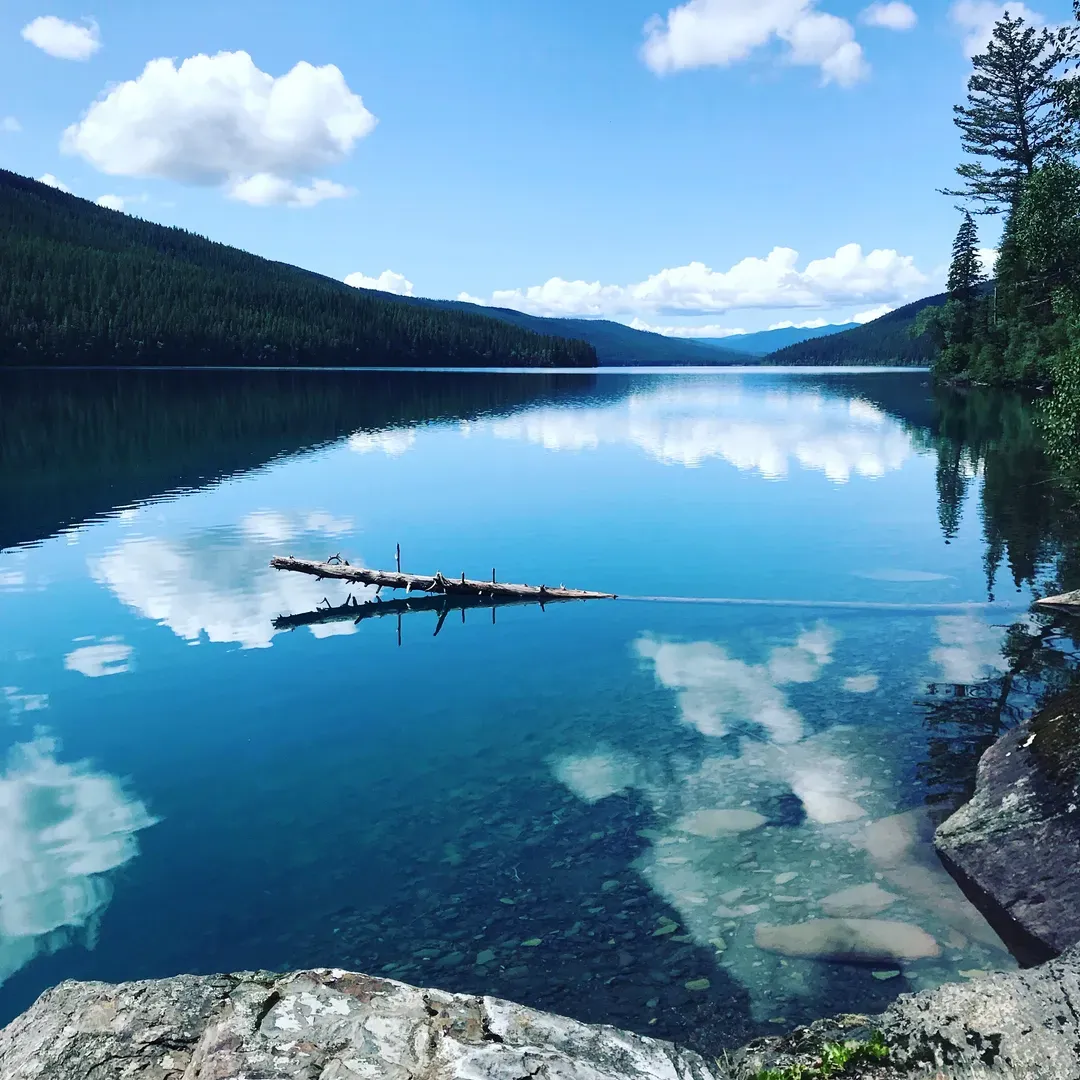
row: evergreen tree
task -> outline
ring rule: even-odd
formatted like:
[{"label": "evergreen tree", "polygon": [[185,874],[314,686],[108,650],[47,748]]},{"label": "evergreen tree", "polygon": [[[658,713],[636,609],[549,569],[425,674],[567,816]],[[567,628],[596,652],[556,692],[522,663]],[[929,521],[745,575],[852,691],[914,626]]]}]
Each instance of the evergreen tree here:
[{"label": "evergreen tree", "polygon": [[948,279],[948,290],[951,298],[968,307],[974,302],[979,284],[985,281],[979,253],[979,238],[976,224],[970,212],[965,212],[962,223],[954,241],[952,259]]},{"label": "evergreen tree", "polygon": [[954,121],[961,130],[963,150],[976,158],[991,159],[988,167],[982,160],[963,162],[956,170],[965,183],[961,188],[943,192],[977,204],[979,213],[998,213],[1014,205],[1028,176],[1050,156],[1068,150],[1072,127],[1062,109],[1058,78],[1064,65],[1077,54],[1078,31],[1066,27],[1056,31],[1035,28],[1007,13],[996,24],[986,52],[973,57],[975,71],[969,80],[967,104],[954,106]]}]

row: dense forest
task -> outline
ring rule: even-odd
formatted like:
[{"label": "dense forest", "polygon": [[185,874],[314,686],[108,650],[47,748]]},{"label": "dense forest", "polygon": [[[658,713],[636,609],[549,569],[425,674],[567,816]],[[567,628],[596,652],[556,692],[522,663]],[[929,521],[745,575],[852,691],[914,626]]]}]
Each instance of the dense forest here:
[{"label": "dense forest", "polygon": [[914,329],[921,312],[943,305],[948,298],[944,293],[908,304],[873,321],[836,334],[804,341],[770,353],[767,360],[771,364],[798,366],[809,365],[864,365],[925,367],[930,365],[936,355],[936,346],[931,337]]},{"label": "dense forest", "polygon": [[234,249],[179,229],[163,227],[104,208],[13,173],[0,170],[0,365],[114,365],[539,366],[582,367],[596,365],[596,353],[589,343],[534,333],[481,313],[404,302]]},{"label": "dense forest", "polygon": [[[1037,28],[1006,13],[996,24],[985,52],[974,57],[966,102],[953,108],[966,159],[957,169],[960,187],[943,193],[960,201],[961,219],[949,273],[947,303],[921,316],[917,328],[934,342],[934,372],[940,379],[953,383],[1038,388],[1051,391],[1042,409],[1045,434],[1060,466],[1071,472],[1077,468],[1080,439],[1080,165],[1076,162],[1080,146],[1080,31],[1075,27]],[[993,281],[987,283],[976,218],[997,215],[1003,222]],[[1080,0],[1073,1],[1080,21]]]},{"label": "dense forest", "polygon": [[414,302],[450,309],[478,311],[520,327],[545,334],[585,340],[595,348],[598,363],[603,366],[718,366],[751,365],[761,362],[761,356],[735,347],[721,351],[701,341],[677,338],[635,329],[622,323],[600,319],[538,317],[507,308],[481,308],[459,301],[419,300]]}]

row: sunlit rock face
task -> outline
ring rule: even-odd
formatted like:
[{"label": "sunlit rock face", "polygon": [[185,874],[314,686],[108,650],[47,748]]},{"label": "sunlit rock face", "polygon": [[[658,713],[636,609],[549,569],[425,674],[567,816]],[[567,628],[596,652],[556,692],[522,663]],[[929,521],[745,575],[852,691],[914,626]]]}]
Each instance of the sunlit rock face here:
[{"label": "sunlit rock face", "polygon": [[[633,790],[650,804],[655,819],[635,868],[678,917],[678,925],[661,924],[655,933],[714,952],[716,962],[748,990],[755,1017],[765,1022],[803,1004],[835,999],[836,963],[862,965],[864,979],[876,967],[879,983],[896,978],[896,990],[936,986],[956,976],[955,961],[968,950],[971,969],[1011,964],[994,934],[937,862],[931,843],[933,826],[924,810],[909,810],[911,797],[894,754],[886,758],[879,724],[859,722],[859,712],[881,683],[877,673],[845,667],[839,628],[822,621],[807,625],[743,660],[741,644],[669,640],[643,634],[631,648],[659,686],[673,693],[679,718],[704,736],[701,757],[659,762],[648,753],[605,747],[553,761],[554,776],[586,803]],[[937,641],[954,650],[976,641],[981,662],[990,658],[989,641],[967,623],[937,625]],[[812,723],[796,704],[807,691],[836,703],[831,716],[849,715],[852,722]],[[943,662],[935,647],[927,671]],[[951,653],[944,661],[959,666],[961,657]]]},{"label": "sunlit rock face", "polygon": [[[239,644],[243,648],[268,648],[276,632],[272,622],[278,615],[311,611],[326,598],[335,603],[343,602],[349,593],[362,600],[371,589],[270,570],[269,561],[286,541],[300,538],[337,540],[352,530],[352,522],[318,511],[292,518],[270,511],[249,513],[236,528],[218,528],[175,538],[136,536],[123,541],[89,564],[93,578],[110,589],[122,603],[169,629],[184,640]],[[355,626],[350,622],[309,628],[317,636],[353,633]]]},{"label": "sunlit rock face", "polygon": [[910,438],[900,425],[867,402],[834,400],[811,392],[780,392],[764,395],[743,395],[736,386],[728,390],[667,389],[634,393],[614,405],[570,411],[539,408],[485,424],[497,438],[526,440],[555,451],[587,451],[604,445],[635,446],[662,464],[695,468],[714,458],[722,460],[742,471],[753,472],[767,479],[782,479],[795,469],[819,472],[835,483],[846,483],[854,476],[877,478],[902,467],[914,454]]},{"label": "sunlit rock face", "polygon": [[113,893],[108,874],[138,855],[137,833],[156,822],[145,806],[125,791],[117,779],[81,763],[72,764],[59,761],[57,744],[43,736],[13,748],[0,778],[0,982],[42,952],[50,952],[77,941],[93,946],[99,923]]}]

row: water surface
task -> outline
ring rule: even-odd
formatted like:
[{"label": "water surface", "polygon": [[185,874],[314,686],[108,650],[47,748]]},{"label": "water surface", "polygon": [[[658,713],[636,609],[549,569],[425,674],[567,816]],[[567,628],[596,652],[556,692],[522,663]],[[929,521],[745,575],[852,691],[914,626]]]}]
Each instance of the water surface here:
[{"label": "water surface", "polygon": [[[1077,506],[1045,459],[1030,406],[1014,397],[936,395],[921,372],[718,372],[713,374],[249,373],[23,373],[0,377],[0,746],[0,1020],[61,978],[120,979],[227,970],[335,965],[514,1000],[685,1041],[707,1051],[836,1010],[876,1011],[901,992],[1012,965],[1008,953],[934,860],[928,829],[968,793],[978,755],[995,735],[1072,677],[1063,628],[1027,614],[1033,588],[1076,585]],[[400,543],[404,569],[610,590],[618,602],[323,622],[288,632],[274,619],[344,601],[349,589],[268,570],[270,555],[327,556],[388,568]],[[908,962],[841,964],[768,952],[769,931],[841,910],[834,894],[856,887],[877,918],[921,928],[938,953]]]}]

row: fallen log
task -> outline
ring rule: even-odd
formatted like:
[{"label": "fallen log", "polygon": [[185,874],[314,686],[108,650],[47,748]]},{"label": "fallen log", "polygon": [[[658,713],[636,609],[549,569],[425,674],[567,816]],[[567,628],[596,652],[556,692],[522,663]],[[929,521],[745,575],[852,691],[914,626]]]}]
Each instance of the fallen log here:
[{"label": "fallen log", "polygon": [[375,570],[352,566],[336,557],[326,562],[320,562],[289,557],[274,557],[269,564],[272,568],[311,575],[318,579],[339,580],[394,590],[414,591],[447,595],[469,595],[532,600],[536,601],[567,600],[616,599],[614,594],[568,589],[564,587],[535,586],[497,582],[494,573],[491,581],[467,579],[464,574],[458,579],[448,579],[438,572],[432,575],[421,575]]},{"label": "fallen log", "polygon": [[348,621],[358,624],[365,620],[427,612],[436,613],[439,617],[437,632],[450,611],[493,610],[509,606],[519,607],[537,605],[543,607],[549,603],[571,603],[567,598],[532,598],[461,594],[457,595],[428,595],[383,601],[377,600],[359,601],[352,597],[342,605],[317,608],[313,611],[278,616],[272,621],[275,630],[289,630],[301,627]]},{"label": "fallen log", "polygon": [[1080,590],[1040,599],[1035,601],[1035,607],[1057,608],[1070,611],[1080,614]]}]

